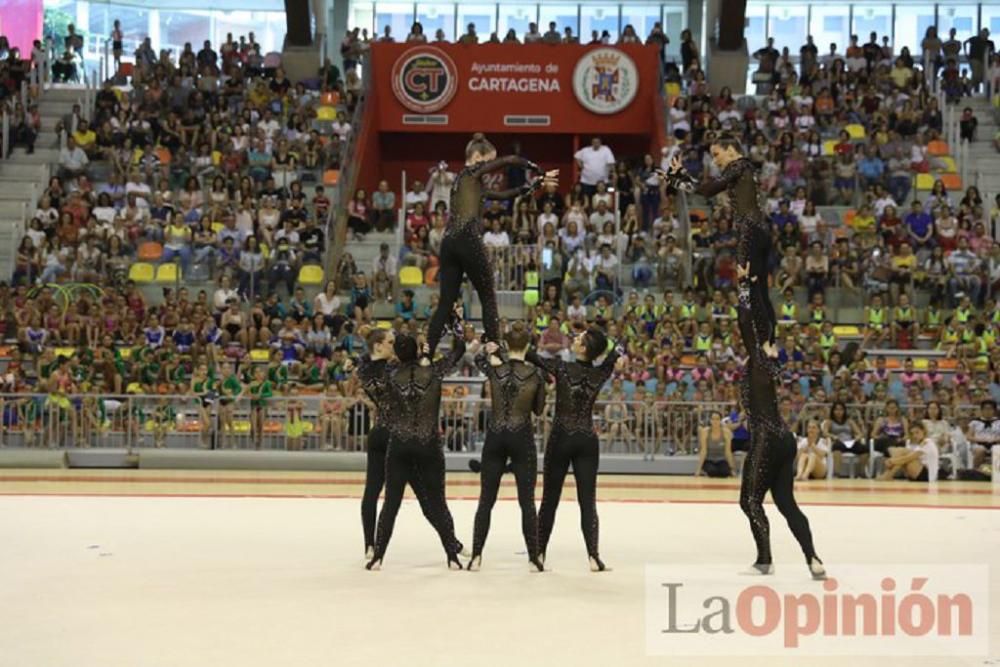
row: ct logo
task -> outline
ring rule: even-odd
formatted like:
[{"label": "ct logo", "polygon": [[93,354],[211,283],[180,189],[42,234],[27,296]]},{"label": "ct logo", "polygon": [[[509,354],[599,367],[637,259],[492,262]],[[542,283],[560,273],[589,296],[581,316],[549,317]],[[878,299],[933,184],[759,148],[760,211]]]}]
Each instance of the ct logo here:
[{"label": "ct logo", "polygon": [[445,107],[455,95],[458,87],[458,78],[456,66],[450,57],[440,49],[426,46],[421,46],[407,51],[398,58],[393,67],[392,74],[392,86],[394,94],[403,106],[416,113],[430,113]]},{"label": "ct logo", "polygon": [[578,62],[573,73],[573,90],[580,104],[587,109],[598,114],[613,114],[627,107],[636,96],[638,87],[638,72],[634,61],[626,54],[614,48],[599,48],[587,52]]}]

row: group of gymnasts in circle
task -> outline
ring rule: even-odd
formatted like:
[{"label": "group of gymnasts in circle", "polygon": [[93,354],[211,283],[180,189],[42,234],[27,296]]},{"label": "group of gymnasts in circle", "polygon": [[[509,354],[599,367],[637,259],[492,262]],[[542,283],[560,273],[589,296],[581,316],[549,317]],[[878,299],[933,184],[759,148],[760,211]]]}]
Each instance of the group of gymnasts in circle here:
[{"label": "group of gymnasts in circle", "polygon": [[[509,469],[515,477],[529,564],[534,571],[545,571],[546,552],[566,476],[572,465],[590,570],[607,571],[599,551],[599,524],[595,497],[600,447],[593,421],[593,407],[600,390],[623,359],[621,349],[595,326],[572,339],[573,362],[539,357],[531,347],[531,331],[519,321],[501,338],[492,267],[483,245],[480,215],[484,200],[518,198],[558,181],[558,171],[545,171],[521,156],[497,157],[496,149],[482,134],[476,134],[466,147],[466,164],[453,183],[449,218],[440,252],[440,301],[430,323],[427,343],[421,346],[415,338],[379,329],[368,334],[368,353],[355,369],[360,383],[376,406],[376,420],[368,436],[367,473],[362,509],[367,569],[381,569],[407,483],[413,490],[423,512],[440,537],[450,569],[463,569],[459,555],[469,557],[464,569],[478,571],[502,475]],[[744,157],[738,138],[723,134],[709,147],[722,178],[697,185],[676,158],[661,176],[670,188],[712,196],[726,190],[738,233],[739,328],[749,356],[741,385],[751,438],[741,483],[740,506],[748,518],[758,554],[748,573],[773,574],[768,521],[762,505],[768,490],[801,547],[812,578],[823,579],[826,571],[814,548],[809,524],[793,495],[795,440],[777,412],[775,316],[767,291],[767,262],[771,241],[767,219],[759,203],[759,189],[752,163]],[[475,288],[482,306],[485,342],[475,361],[491,386],[492,413],[481,458],[481,487],[470,554],[456,537],[445,493],[445,461],[438,431],[442,382],[465,354],[459,295],[466,276]],[[543,463],[543,493],[538,511],[535,504],[537,457],[532,420],[543,411],[548,378],[554,379],[556,395],[553,424]],[[524,186],[504,191],[484,190],[482,176],[505,167],[520,167],[531,173]],[[435,360],[436,348],[447,328],[454,335],[449,353]],[[385,498],[376,522],[376,502],[384,486]]]}]

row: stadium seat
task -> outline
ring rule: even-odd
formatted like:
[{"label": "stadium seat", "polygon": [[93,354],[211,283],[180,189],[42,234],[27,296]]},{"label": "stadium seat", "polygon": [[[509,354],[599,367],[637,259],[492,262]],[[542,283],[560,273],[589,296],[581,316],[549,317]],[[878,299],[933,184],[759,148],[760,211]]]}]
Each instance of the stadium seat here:
[{"label": "stadium seat", "polygon": [[845,227],[851,227],[857,212],[853,209],[849,209],[844,212],[843,218],[843,222]]},{"label": "stadium seat", "polygon": [[387,330],[392,328],[393,323],[389,320],[378,320],[376,323],[376,327],[379,329],[383,329]]},{"label": "stadium seat", "polygon": [[268,349],[254,349],[250,351],[250,357],[252,362],[259,363],[267,363],[270,357]]},{"label": "stadium seat", "polygon": [[160,146],[154,149],[154,153],[159,161],[161,165],[171,165],[172,155],[170,150],[162,146]]},{"label": "stadium seat", "polygon": [[823,155],[828,156],[833,156],[835,153],[835,149],[839,141],[836,139],[830,139],[823,142]]},{"label": "stadium seat", "polygon": [[137,252],[138,259],[144,262],[156,262],[162,257],[163,251],[163,247],[160,243],[154,242],[144,242],[139,245]]},{"label": "stadium seat", "polygon": [[330,169],[323,172],[323,184],[327,186],[332,186],[336,185],[339,181],[339,177],[340,173],[339,170]]},{"label": "stadium seat", "polygon": [[942,171],[953,174],[957,172],[957,166],[953,157],[948,156],[944,156],[939,158],[941,163],[943,167]]},{"label": "stadium seat", "polygon": [[935,180],[934,175],[923,173],[919,173],[916,178],[916,189],[922,191],[930,191],[933,187]]},{"label": "stadium seat", "polygon": [[337,111],[335,107],[327,106],[322,106],[317,109],[316,116],[317,120],[324,121],[334,121],[337,117]]},{"label": "stadium seat", "polygon": [[131,78],[133,74],[134,68],[134,64],[130,63],[122,62],[119,66],[118,72],[118,76],[121,77]]},{"label": "stadium seat", "polygon": [[220,232],[224,229],[224,224],[221,222],[211,222],[211,229],[214,234],[218,234]]},{"label": "stadium seat", "polygon": [[848,124],[845,129],[852,140],[863,140],[866,136],[866,132],[864,126],[859,124]]},{"label": "stadium seat", "polygon": [[327,91],[320,96],[320,104],[326,107],[335,107],[339,105],[340,101],[340,96],[338,92],[334,91]]},{"label": "stadium seat", "polygon": [[950,154],[950,150],[949,146],[945,141],[936,140],[928,143],[927,147],[929,155],[938,157],[945,156]]},{"label": "stadium seat", "polygon": [[437,284],[437,280],[438,276],[439,268],[438,266],[431,266],[427,268],[424,274],[424,281],[425,285],[429,286],[433,286]]},{"label": "stadium seat", "polygon": [[146,262],[138,262],[131,265],[129,272],[129,280],[138,283],[148,283],[154,281],[155,271],[153,265]]},{"label": "stadium seat", "polygon": [[959,191],[963,190],[963,183],[960,175],[956,173],[947,173],[939,175],[946,189],[950,191]]},{"label": "stadium seat", "polygon": [[833,333],[839,337],[854,337],[861,336],[861,331],[859,327],[854,325],[838,325],[833,327]]},{"label": "stadium seat", "polygon": [[423,273],[419,268],[411,266],[400,268],[399,277],[401,286],[419,286],[423,284]]},{"label": "stadium seat", "polygon": [[671,100],[680,96],[681,92],[681,88],[679,83],[675,82],[665,82],[665,93],[667,98]]},{"label": "stadium seat", "polygon": [[233,432],[240,434],[246,434],[250,433],[251,429],[251,425],[249,421],[242,420],[238,420],[233,422]]},{"label": "stadium seat", "polygon": [[314,265],[306,265],[301,268],[298,278],[299,283],[303,285],[319,285],[323,283],[324,279],[324,272],[321,266]]},{"label": "stadium seat", "polygon": [[176,283],[180,278],[180,270],[178,265],[174,263],[165,263],[158,266],[155,279],[157,283]]},{"label": "stadium seat", "polygon": [[72,347],[56,347],[55,352],[56,358],[63,357],[72,358],[75,354],[76,350]]}]

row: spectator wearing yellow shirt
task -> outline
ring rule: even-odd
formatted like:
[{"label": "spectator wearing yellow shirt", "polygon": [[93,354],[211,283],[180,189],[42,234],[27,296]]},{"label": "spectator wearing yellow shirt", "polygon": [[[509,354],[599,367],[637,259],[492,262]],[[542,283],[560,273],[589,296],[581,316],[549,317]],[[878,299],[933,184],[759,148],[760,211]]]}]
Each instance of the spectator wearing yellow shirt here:
[{"label": "spectator wearing yellow shirt", "polygon": [[850,225],[855,235],[866,238],[859,238],[859,242],[875,236],[877,227],[876,220],[872,208],[866,204],[860,207],[851,221]]},{"label": "spectator wearing yellow shirt", "polygon": [[912,298],[914,273],[917,267],[917,258],[912,250],[912,246],[904,241],[891,259],[890,292],[893,302],[899,303],[900,292],[907,294]]},{"label": "spectator wearing yellow shirt", "polygon": [[89,126],[86,120],[79,120],[77,130],[71,134],[77,145],[86,153],[89,158],[94,158],[97,151],[96,134]]}]

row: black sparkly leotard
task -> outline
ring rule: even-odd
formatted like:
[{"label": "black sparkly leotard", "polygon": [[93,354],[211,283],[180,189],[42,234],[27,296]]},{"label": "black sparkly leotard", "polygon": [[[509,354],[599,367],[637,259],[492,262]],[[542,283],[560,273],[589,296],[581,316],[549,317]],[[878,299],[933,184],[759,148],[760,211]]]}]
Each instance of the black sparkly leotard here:
[{"label": "black sparkly leotard", "polygon": [[757,549],[756,565],[772,564],[769,534],[769,523],[762,503],[768,491],[798,542],[808,562],[816,556],[808,521],[795,501],[793,489],[796,442],[781,418],[778,409],[776,383],[779,367],[764,351],[763,345],[774,342],[776,319],[767,289],[767,257],[771,248],[770,232],[762,208],[758,203],[759,189],[750,161],[742,158],[727,164],[721,179],[695,187],[686,171],[668,174],[668,183],[683,190],[712,197],[726,188],[733,209],[738,237],[737,258],[741,266],[749,265],[749,275],[739,285],[738,327],[749,357],[741,382],[741,399],[747,414],[750,437],[749,451],[743,468],[740,501],[741,508],[748,518]]},{"label": "black sparkly leotard", "polygon": [[440,301],[429,323],[428,342],[433,354],[460,293],[463,276],[467,276],[478,294],[482,308],[483,325],[488,340],[499,341],[499,320],[492,267],[483,243],[483,232],[480,216],[483,199],[509,199],[531,192],[534,188],[531,184],[505,191],[483,191],[481,179],[486,174],[508,166],[518,166],[535,171],[539,169],[537,165],[519,156],[508,156],[490,161],[467,166],[459,173],[452,186],[448,222],[439,255]]},{"label": "black sparkly leotard", "polygon": [[[373,360],[366,356],[360,360],[357,375],[362,388],[376,406],[375,420],[369,432],[367,440],[366,472],[365,485],[361,506],[362,523],[366,550],[374,548],[378,498],[385,484],[386,468],[386,455],[389,442],[389,431],[383,416],[391,407],[388,386],[389,374],[395,369],[385,360]],[[423,482],[416,473],[410,481],[411,486],[426,518],[433,523],[431,509]],[[460,542],[456,547],[456,551],[462,551]]]},{"label": "black sparkly leotard", "polygon": [[723,169],[721,178],[697,184],[685,170],[667,174],[668,184],[676,189],[710,198],[726,191],[734,222],[734,229],[738,232],[737,260],[740,265],[749,264],[753,290],[760,289],[765,297],[759,304],[765,317],[769,318],[771,326],[764,329],[770,332],[767,337],[768,342],[774,342],[774,332],[777,321],[774,309],[767,295],[768,259],[771,248],[770,228],[760,201],[761,193],[752,162],[744,157],[731,162]]},{"label": "black sparkly leotard", "polygon": [[539,511],[539,552],[544,558],[568,468],[572,463],[581,515],[581,526],[588,555],[599,563],[599,524],[596,506],[596,484],[599,461],[599,440],[593,426],[593,407],[600,390],[612,373],[619,354],[613,349],[599,366],[579,361],[570,363],[559,360],[541,358],[532,350],[527,355],[528,361],[539,366],[555,378],[556,388],[555,410],[552,429],[544,458],[543,495]]},{"label": "black sparkly leotard", "polygon": [[540,415],[545,406],[545,380],[538,368],[522,361],[503,359],[499,366],[492,366],[483,350],[476,358],[477,365],[490,382],[492,410],[485,443],[482,451],[480,500],[475,518],[472,559],[481,555],[488,534],[492,509],[496,501],[501,479],[509,458],[515,478],[522,519],[522,530],[529,558],[539,569],[537,518],[534,497],[537,474],[537,452],[532,427],[532,414]]},{"label": "black sparkly leotard", "polygon": [[465,344],[457,335],[448,356],[425,367],[414,360],[388,369],[386,388],[386,408],[383,415],[389,434],[385,471],[386,494],[378,522],[374,556],[369,566],[381,561],[390,540],[405,488],[408,482],[415,492],[422,485],[426,504],[425,515],[438,533],[449,561],[456,562],[460,547],[454,533],[454,523],[445,498],[445,462],[439,435],[439,413],[443,378],[454,369],[464,354]]}]

